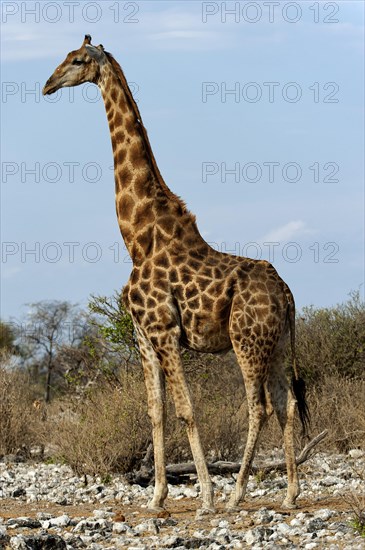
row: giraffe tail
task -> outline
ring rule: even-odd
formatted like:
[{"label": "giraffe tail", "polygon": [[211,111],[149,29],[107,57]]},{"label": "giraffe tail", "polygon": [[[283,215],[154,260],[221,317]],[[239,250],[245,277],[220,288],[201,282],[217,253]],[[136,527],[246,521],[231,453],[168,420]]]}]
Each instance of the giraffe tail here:
[{"label": "giraffe tail", "polygon": [[288,303],[288,315],[290,334],[290,338],[292,362],[293,373],[292,382],[292,388],[297,404],[300,419],[302,426],[302,431],[303,437],[306,437],[310,423],[310,415],[306,397],[306,385],[304,379],[299,376],[296,360],[295,345],[295,306],[293,297],[290,292]]}]

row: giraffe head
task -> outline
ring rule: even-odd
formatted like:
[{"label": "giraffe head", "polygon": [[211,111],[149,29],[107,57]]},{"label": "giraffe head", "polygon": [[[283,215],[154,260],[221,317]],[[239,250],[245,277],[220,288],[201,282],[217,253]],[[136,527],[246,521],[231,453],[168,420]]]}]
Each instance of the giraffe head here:
[{"label": "giraffe head", "polygon": [[102,45],[96,46],[91,46],[91,35],[85,35],[84,41],[79,49],[70,52],[65,59],[56,69],[52,75],[47,81],[43,89],[43,95],[49,95],[55,92],[62,87],[71,87],[79,85],[86,82],[90,82],[97,83],[100,76],[100,67],[106,58]]}]

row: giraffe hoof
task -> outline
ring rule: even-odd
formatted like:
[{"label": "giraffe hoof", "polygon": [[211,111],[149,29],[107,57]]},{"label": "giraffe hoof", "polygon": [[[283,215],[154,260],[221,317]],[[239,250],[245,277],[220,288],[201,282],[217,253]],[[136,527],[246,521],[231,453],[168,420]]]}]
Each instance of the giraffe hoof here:
[{"label": "giraffe hoof", "polygon": [[154,503],[149,503],[147,506],[147,510],[150,512],[158,513],[162,513],[166,511],[165,508],[164,508],[160,506],[152,504]]},{"label": "giraffe hoof", "polygon": [[288,501],[285,499],[282,504],[282,508],[285,509],[297,509],[298,507],[296,503]]},{"label": "giraffe hoof", "polygon": [[237,513],[241,512],[242,508],[236,505],[227,504],[226,509],[227,512],[230,513]]},{"label": "giraffe hoof", "polygon": [[202,519],[202,518],[207,516],[208,515],[212,515],[216,513],[214,508],[212,507],[205,507],[198,509],[196,512],[196,520]]}]

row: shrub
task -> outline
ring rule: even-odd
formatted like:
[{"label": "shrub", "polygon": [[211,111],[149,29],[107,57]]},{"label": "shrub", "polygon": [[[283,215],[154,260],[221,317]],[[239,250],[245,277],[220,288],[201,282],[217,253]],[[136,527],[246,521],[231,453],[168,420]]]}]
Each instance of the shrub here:
[{"label": "shrub", "polygon": [[[87,350],[80,348],[81,355],[71,357],[77,380],[77,392],[72,391],[72,383],[65,395],[46,407],[34,408],[36,386],[31,386],[29,377],[19,370],[0,368],[0,455],[17,452],[22,447],[29,454],[32,446],[41,443],[53,449],[57,458],[71,465],[78,474],[99,474],[105,478],[112,472],[124,473],[138,467],[152,439],[151,424],[147,414],[147,401],[141,365],[137,363],[138,351],[134,346],[133,333],[125,312],[121,310],[116,333],[112,330],[113,308],[108,313],[108,328],[102,340],[95,356]],[[313,436],[326,428],[330,431],[321,446],[327,450],[346,452],[353,447],[365,447],[365,407],[363,397],[365,393],[364,361],[365,335],[365,307],[358,294],[353,294],[348,302],[335,308],[323,309],[306,308],[297,323],[297,353],[301,369],[308,381],[308,401],[312,419],[311,432]],[[241,460],[248,429],[248,413],[242,376],[232,351],[224,356],[203,355],[191,352],[183,352],[185,372],[195,408],[204,450],[209,460]],[[167,463],[192,460],[184,424],[176,419],[174,405],[167,388],[168,415],[166,445]],[[260,448],[264,451],[283,445],[281,431],[274,414],[263,431]],[[127,329],[128,347],[118,346],[119,339]],[[297,447],[301,446],[299,422],[297,420]],[[64,353],[65,367],[71,359]],[[111,349],[104,344],[110,338]]]},{"label": "shrub", "polygon": [[[55,449],[55,457],[68,464],[79,474],[99,475],[105,477],[111,472],[125,473],[139,466],[152,439],[152,428],[147,413],[147,400],[141,368],[120,374],[118,386],[113,388],[109,385],[90,389],[78,398],[58,400],[49,410],[48,419],[48,432]],[[194,370],[192,363],[188,367],[188,377],[204,447],[212,460],[228,459],[234,454],[235,458],[239,458],[247,423],[244,419],[245,414],[241,406],[244,398],[244,389],[242,383],[239,390],[233,380],[241,376],[237,366],[231,368],[224,386],[226,391],[222,394],[221,379],[222,364],[215,358],[210,358],[212,365],[205,364],[205,370]],[[167,389],[167,404],[168,412],[166,446],[167,461],[171,463],[191,459],[191,453],[184,424],[176,419],[173,402]]]},{"label": "shrub", "polygon": [[[125,373],[121,379],[122,383],[116,390],[107,385],[102,389],[93,389],[73,405],[70,401],[62,403],[62,410],[52,414],[50,432],[54,434],[52,440],[57,446],[57,456],[72,466],[77,473],[97,474],[104,476],[111,472],[126,472],[138,467],[152,438],[151,424],[147,414],[146,397],[142,373],[139,369],[136,373]],[[241,461],[248,430],[248,414],[244,388],[238,366],[234,364],[232,354],[223,359],[209,356],[199,358],[196,365],[194,356],[187,363],[187,378],[196,412],[196,416],[204,450],[209,461],[222,460]],[[337,376],[322,377],[321,384],[313,385],[309,388],[308,401],[312,416],[311,432],[314,436],[326,428],[330,433],[321,445],[326,450],[345,452],[354,447],[365,447],[365,415],[363,397],[365,390],[365,381],[356,379],[344,380]],[[168,464],[192,459],[184,424],[176,419],[174,407],[170,393],[167,389],[167,417],[166,456]],[[264,452],[282,446],[283,440],[279,424],[274,414],[266,424],[260,439],[260,449]],[[301,429],[297,418],[296,445],[298,449],[305,443],[300,439]]]},{"label": "shrub", "polygon": [[328,429],[329,433],[325,443],[327,449],[332,449],[341,452],[348,452],[349,449],[356,447],[365,448],[365,403],[364,399],[365,391],[365,379],[344,379],[338,376],[330,375],[323,378],[321,384],[311,387],[309,394],[309,403],[312,419],[312,425],[311,429],[312,433],[316,433],[324,429]]},{"label": "shrub", "polygon": [[71,466],[77,474],[99,475],[105,477],[112,472],[124,473],[131,470],[143,457],[150,440],[150,428],[146,408],[146,399],[143,381],[134,376],[124,376],[124,385],[119,388],[93,388],[79,399],[60,401],[54,405],[49,415],[49,421],[51,440],[56,450],[56,457]]},{"label": "shrub", "polygon": [[365,369],[365,304],[360,297],[360,293],[351,293],[349,301],[336,307],[318,309],[311,307],[304,308],[297,320],[297,356],[301,371],[308,382],[314,383],[329,375],[337,375],[341,377],[364,377]]},{"label": "shrub", "polygon": [[40,431],[41,419],[34,404],[34,395],[31,388],[28,375],[18,370],[8,367],[9,360],[9,356],[4,353],[0,359],[0,456],[9,454],[20,453],[26,456],[30,455],[31,447],[40,444]]}]

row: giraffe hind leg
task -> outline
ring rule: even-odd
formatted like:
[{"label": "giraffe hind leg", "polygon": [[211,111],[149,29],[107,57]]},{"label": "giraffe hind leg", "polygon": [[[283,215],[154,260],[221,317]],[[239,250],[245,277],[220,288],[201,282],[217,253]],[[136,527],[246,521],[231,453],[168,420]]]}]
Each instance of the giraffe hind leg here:
[{"label": "giraffe hind leg", "polygon": [[296,508],[295,502],[300,492],[295,453],[294,442],[294,424],[296,401],[290,388],[283,367],[283,356],[274,358],[268,374],[267,384],[273,406],[283,433],[285,453],[285,458],[287,466],[288,484],[286,497],[283,502],[283,507],[290,508]]},{"label": "giraffe hind leg", "polygon": [[240,346],[233,343],[233,345],[243,376],[245,384],[249,415],[249,426],[246,444],[244,452],[241,467],[237,479],[235,488],[228,503],[227,508],[231,510],[236,510],[239,504],[243,499],[245,495],[250,470],[254,457],[260,433],[268,417],[270,410],[270,404],[266,404],[264,380],[265,370],[261,365],[255,364],[248,360],[247,356],[240,351]]}]

